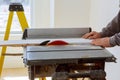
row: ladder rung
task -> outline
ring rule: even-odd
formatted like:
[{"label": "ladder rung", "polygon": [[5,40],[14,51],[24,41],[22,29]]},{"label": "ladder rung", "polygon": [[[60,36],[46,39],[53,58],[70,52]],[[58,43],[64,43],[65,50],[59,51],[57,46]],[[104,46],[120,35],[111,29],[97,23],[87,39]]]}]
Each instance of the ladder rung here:
[{"label": "ladder rung", "polygon": [[22,56],[24,54],[22,53],[5,53],[1,55],[5,56]]}]

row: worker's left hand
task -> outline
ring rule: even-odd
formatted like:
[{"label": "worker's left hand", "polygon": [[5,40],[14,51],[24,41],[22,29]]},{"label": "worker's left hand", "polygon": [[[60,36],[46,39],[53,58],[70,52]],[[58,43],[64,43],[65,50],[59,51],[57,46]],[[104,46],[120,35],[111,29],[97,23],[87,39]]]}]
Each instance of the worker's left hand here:
[{"label": "worker's left hand", "polygon": [[104,37],[106,38],[102,38],[94,39],[92,40],[91,44],[98,46],[107,47],[111,47],[110,42],[110,38],[108,37]]}]

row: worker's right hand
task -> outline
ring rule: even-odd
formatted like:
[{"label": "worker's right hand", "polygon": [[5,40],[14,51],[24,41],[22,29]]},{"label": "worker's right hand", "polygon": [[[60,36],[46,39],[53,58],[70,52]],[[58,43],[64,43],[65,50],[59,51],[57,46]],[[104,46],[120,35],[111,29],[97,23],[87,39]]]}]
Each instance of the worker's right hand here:
[{"label": "worker's right hand", "polygon": [[101,38],[101,37],[100,33],[96,32],[97,31],[93,31],[89,33],[87,33],[81,37],[87,39],[92,39]]},{"label": "worker's right hand", "polygon": [[92,44],[97,46],[108,47],[112,47],[110,44],[110,38],[109,37],[105,37],[103,38],[93,39],[91,43]]}]

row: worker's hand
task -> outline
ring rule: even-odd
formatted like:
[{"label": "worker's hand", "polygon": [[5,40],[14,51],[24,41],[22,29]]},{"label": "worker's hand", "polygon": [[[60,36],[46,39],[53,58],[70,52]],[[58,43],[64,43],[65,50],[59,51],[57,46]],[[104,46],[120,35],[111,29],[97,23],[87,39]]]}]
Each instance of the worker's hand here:
[{"label": "worker's hand", "polygon": [[92,39],[101,38],[101,37],[100,33],[93,31],[89,33],[86,33],[86,34],[81,37],[87,39]]},{"label": "worker's hand", "polygon": [[94,39],[92,40],[91,44],[98,46],[107,47],[111,47],[110,42],[110,38],[108,37],[104,37],[106,38],[102,38]]}]

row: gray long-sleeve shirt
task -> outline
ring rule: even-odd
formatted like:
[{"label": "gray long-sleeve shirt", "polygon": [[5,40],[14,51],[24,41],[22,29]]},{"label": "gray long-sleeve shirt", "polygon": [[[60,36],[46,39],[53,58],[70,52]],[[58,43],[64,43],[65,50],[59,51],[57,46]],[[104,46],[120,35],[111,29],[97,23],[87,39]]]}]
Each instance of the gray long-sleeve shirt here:
[{"label": "gray long-sleeve shirt", "polygon": [[100,33],[102,37],[110,37],[110,42],[111,46],[119,45],[120,47],[120,10],[118,14],[118,15],[114,17],[112,21],[104,28],[102,30]]}]

